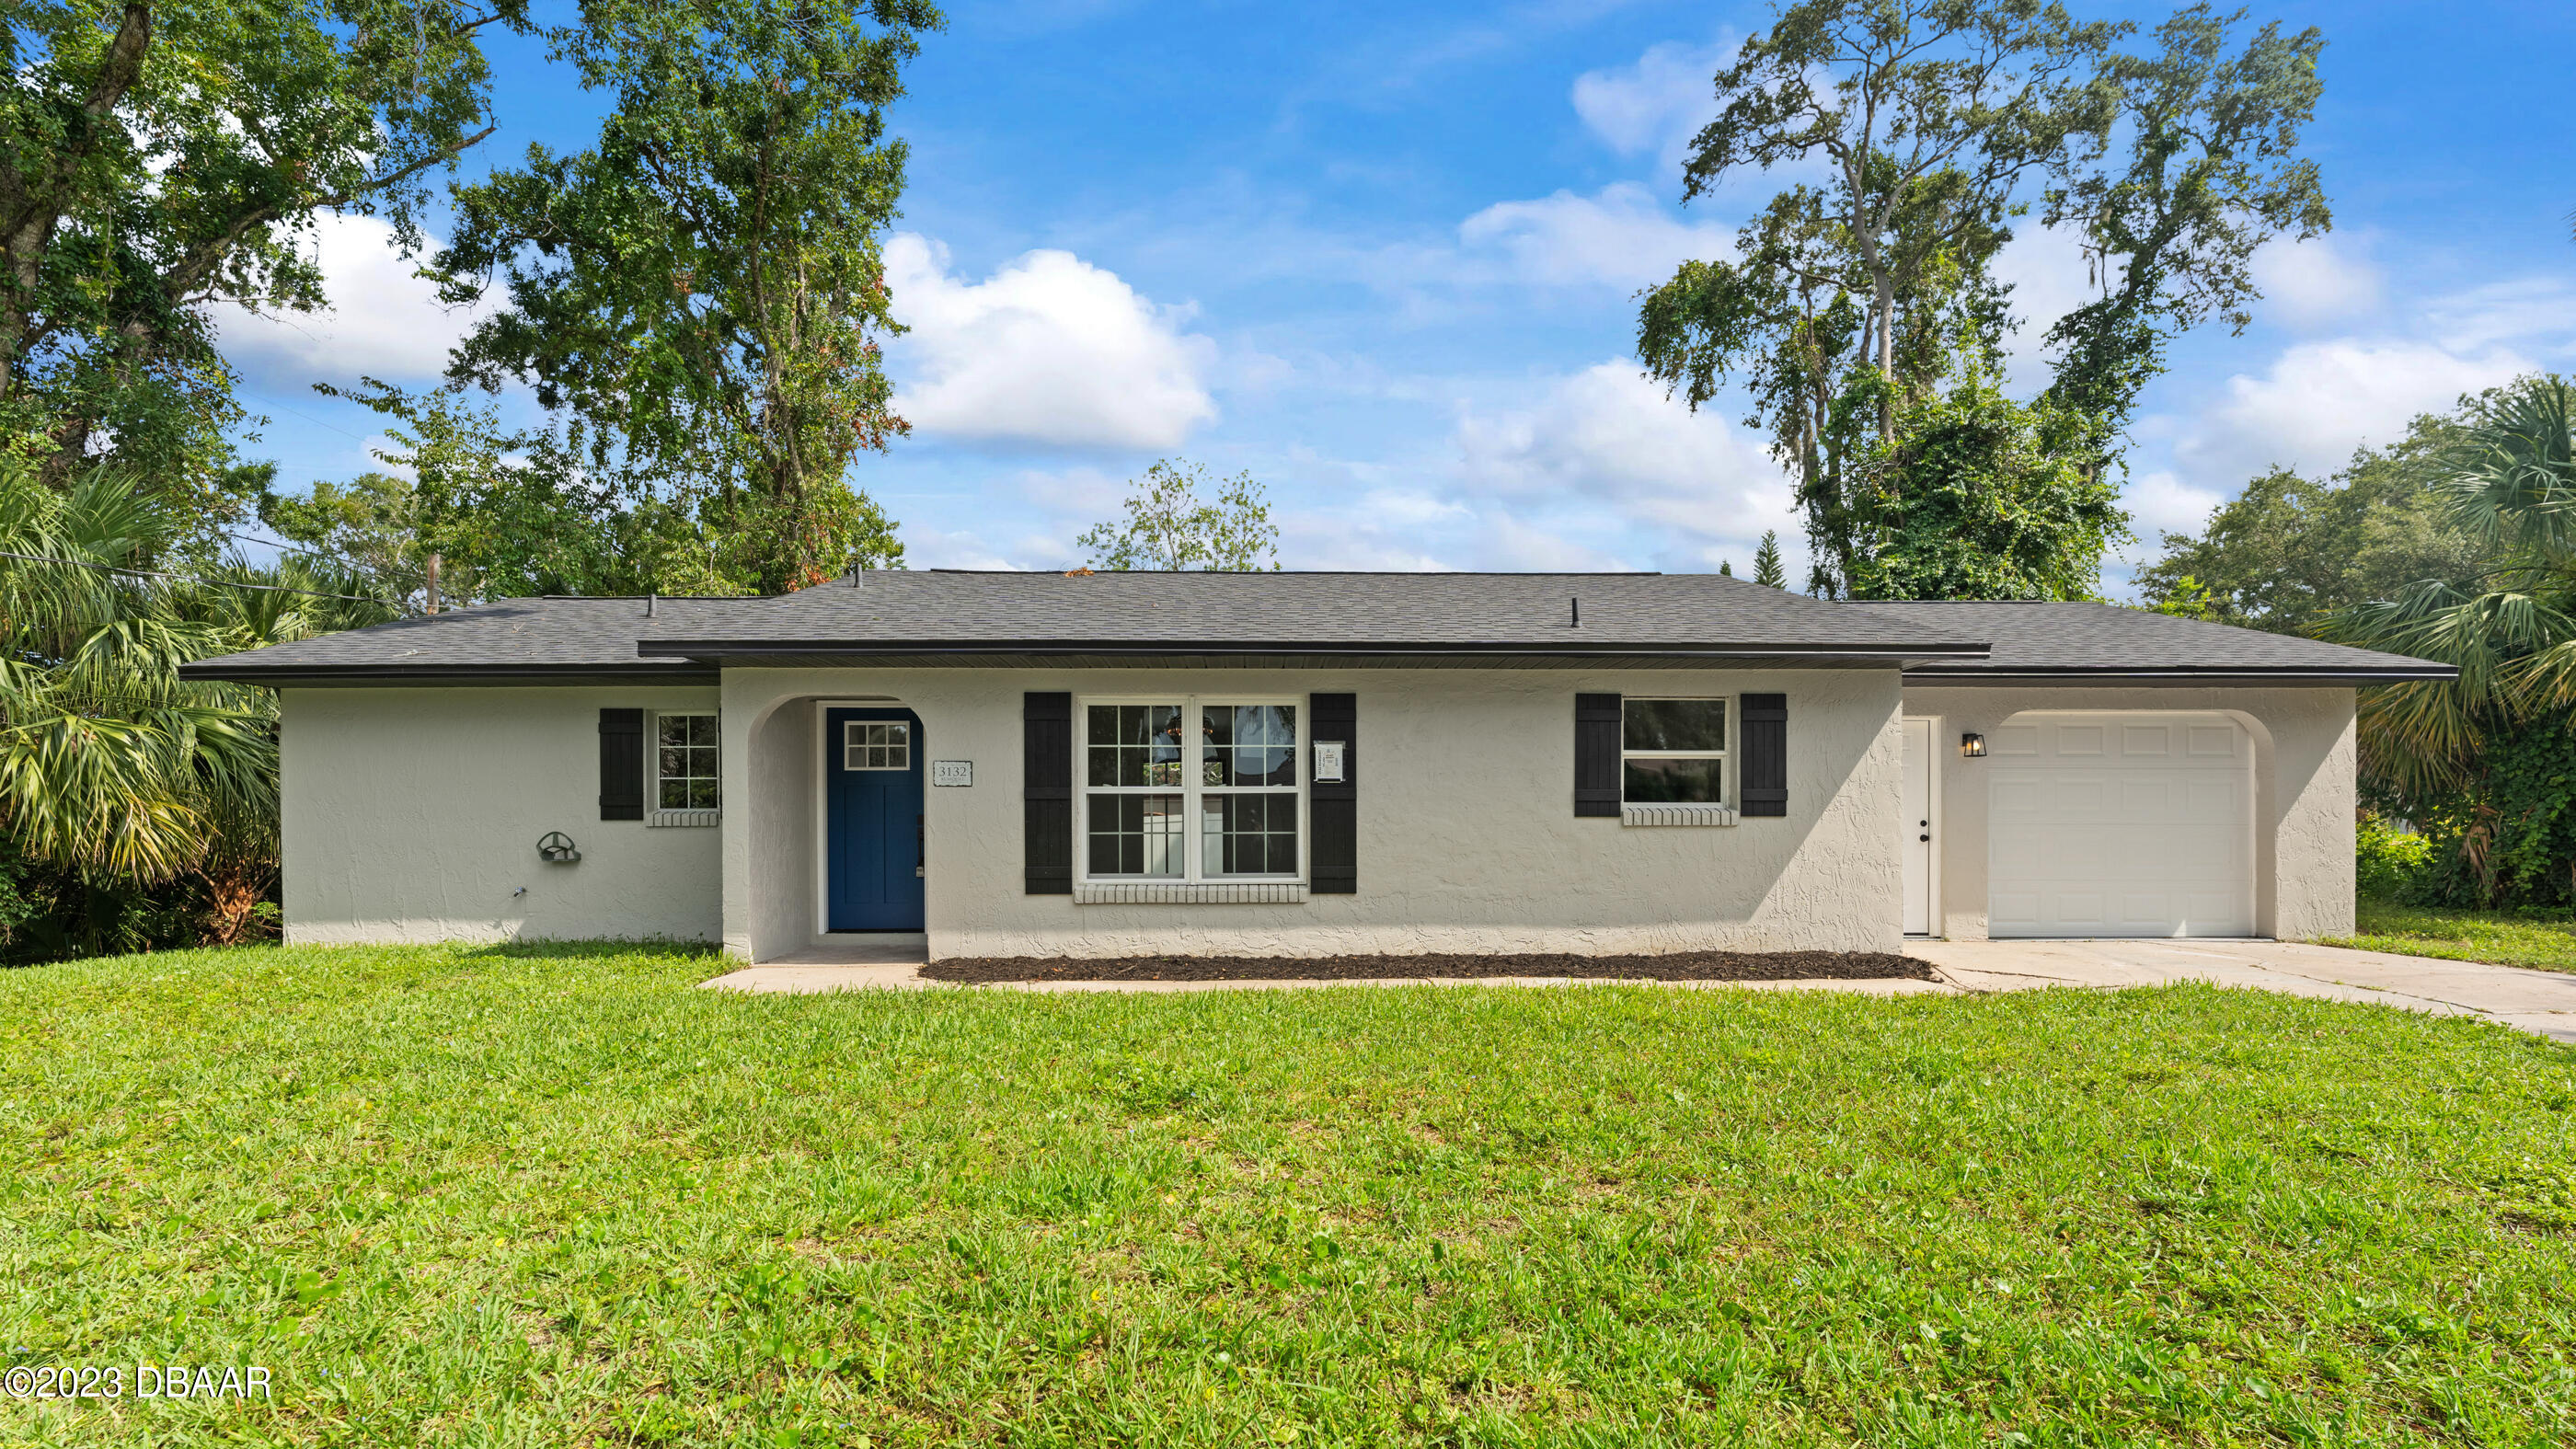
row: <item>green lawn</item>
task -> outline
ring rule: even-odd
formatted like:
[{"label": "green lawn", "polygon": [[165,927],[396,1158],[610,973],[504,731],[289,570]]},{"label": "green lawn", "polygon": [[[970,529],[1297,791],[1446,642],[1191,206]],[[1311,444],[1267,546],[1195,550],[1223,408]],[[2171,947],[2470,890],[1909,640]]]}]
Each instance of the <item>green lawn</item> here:
[{"label": "green lawn", "polygon": [[2446,959],[2486,962],[2576,972],[2576,919],[2541,920],[2505,912],[2418,908],[2363,896],[2360,900],[2354,936],[2322,939],[2322,944]]},{"label": "green lawn", "polygon": [[1409,988],[1134,996],[967,992],[757,999],[685,989],[712,964],[674,955],[260,949],[0,971],[0,1330],[16,1363],[268,1365],[280,1384],[272,1405],[135,1402],[78,1410],[0,1401],[0,1442],[49,1444],[615,1445],[1186,1444],[2561,1445],[2576,1423],[2576,1051],[2469,1021],[2207,988],[1897,1000],[1656,988]]}]

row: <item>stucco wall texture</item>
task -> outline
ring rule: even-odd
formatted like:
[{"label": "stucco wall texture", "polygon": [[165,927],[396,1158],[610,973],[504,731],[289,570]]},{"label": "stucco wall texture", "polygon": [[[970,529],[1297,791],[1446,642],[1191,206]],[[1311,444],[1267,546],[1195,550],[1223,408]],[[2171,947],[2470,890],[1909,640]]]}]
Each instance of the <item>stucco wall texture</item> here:
[{"label": "stucco wall texture", "polygon": [[[516,687],[290,688],[282,692],[282,887],[287,939],[298,944],[606,938],[718,939],[722,929],[720,831],[600,821],[597,713],[600,708],[708,709],[718,693],[709,687]],[[539,859],[535,842],[551,830],[577,841],[583,860],[558,866]]]},{"label": "stucco wall texture", "polygon": [[[308,688],[283,691],[283,880],[288,939],[302,943],[654,937],[720,940],[737,955],[765,960],[817,939],[819,702],[899,703],[922,717],[924,759],[973,761],[975,785],[925,791],[928,941],[932,955],[1111,955],[1153,951],[1302,955],[1364,952],[1891,948],[1902,930],[1897,808],[1901,716],[1933,716],[1942,816],[1936,933],[1982,940],[1986,925],[1986,762],[1960,758],[1956,739],[2030,709],[2214,709],[2244,721],[2255,741],[2257,930],[2290,939],[2351,929],[2354,695],[2350,689],[1901,688],[1893,671],[1259,670],[756,670],[730,670],[721,686]],[[1360,893],[1272,905],[1097,905],[1023,893],[1021,694],[1034,689],[1129,697],[1357,695]],[[1635,827],[1572,815],[1572,699],[1581,691],[1691,696],[1778,690],[1789,697],[1789,816],[1722,827]],[[659,828],[597,819],[599,708],[705,709],[722,701],[726,808],[721,828]],[[571,866],[540,861],[534,842],[557,829],[577,840],[584,860]]]},{"label": "stucco wall texture", "polygon": [[[897,702],[920,715],[925,758],[974,762],[974,786],[926,790],[926,904],[931,955],[1115,955],[1154,951],[1302,956],[1360,952],[1517,951],[1617,952],[1691,949],[1890,948],[1900,937],[1899,862],[1892,820],[1897,783],[1899,683],[1893,671],[1139,670],[728,670],[726,675],[726,945],[753,960],[810,944],[815,929],[814,714],[817,701]],[[1023,892],[1022,693],[1050,690],[1116,696],[1295,696],[1348,690],[1357,696],[1360,893],[1275,905],[1101,905]],[[1785,691],[1790,707],[1788,816],[1723,827],[1641,827],[1573,815],[1573,705],[1577,691],[1686,696]],[[802,752],[799,768],[774,767],[786,751]]]},{"label": "stucco wall texture", "polygon": [[2042,688],[2016,686],[1905,689],[1904,714],[1934,718],[1933,753],[1941,779],[1940,871],[1933,933],[1957,940],[1987,940],[1988,845],[1987,784],[1991,759],[1965,759],[1957,748],[1962,733],[1991,734],[2011,716],[2027,711],[2202,710],[2226,712],[2247,728],[2254,745],[2255,930],[2262,936],[2291,940],[2351,933],[2355,907],[2355,691],[2349,688]]}]

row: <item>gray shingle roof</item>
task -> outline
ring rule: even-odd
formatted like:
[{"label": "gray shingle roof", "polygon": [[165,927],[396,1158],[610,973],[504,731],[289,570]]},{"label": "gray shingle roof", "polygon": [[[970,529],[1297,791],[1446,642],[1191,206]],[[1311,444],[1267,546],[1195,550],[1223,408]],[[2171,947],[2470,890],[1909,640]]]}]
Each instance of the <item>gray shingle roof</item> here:
[{"label": "gray shingle roof", "polygon": [[1061,573],[909,571],[872,573],[780,599],[770,612],[729,615],[705,632],[669,627],[644,636],[662,646],[786,645],[1103,645],[1192,649],[1294,645],[1340,650],[1384,646],[1406,649],[1809,648],[1898,652],[1979,648],[1986,642],[1946,626],[1857,615],[1826,602],[1716,575],[1388,573]]},{"label": "gray shingle roof", "polygon": [[2096,603],[2070,602],[1870,601],[1841,606],[1885,619],[1974,633],[1993,642],[1987,659],[1926,662],[1908,668],[1908,679],[1955,677],[1969,680],[2009,675],[2252,676],[2353,679],[2448,678],[2450,666],[2306,638],[2268,633]]},{"label": "gray shingle roof", "polygon": [[634,599],[540,598],[507,600],[187,665],[190,677],[278,681],[586,676],[708,678],[722,664],[927,661],[1007,663],[1085,659],[1218,658],[1279,663],[1364,657],[1436,662],[1629,658],[1895,663],[1924,674],[2209,667],[2241,674],[2369,674],[2417,662],[2095,605],[1833,603],[1716,575],[1348,573],[1034,573],[888,570],[771,599],[688,599]]}]

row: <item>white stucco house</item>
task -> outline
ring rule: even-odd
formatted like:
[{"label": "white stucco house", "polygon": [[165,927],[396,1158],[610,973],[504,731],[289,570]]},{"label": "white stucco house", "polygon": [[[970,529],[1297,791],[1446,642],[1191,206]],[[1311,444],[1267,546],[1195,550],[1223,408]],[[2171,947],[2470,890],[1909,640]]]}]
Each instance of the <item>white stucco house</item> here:
[{"label": "white stucco house", "polygon": [[271,685],[283,698],[283,902],[292,942],[618,937],[708,938],[753,961],[858,937],[924,939],[931,956],[1891,948],[1907,936],[2317,936],[2352,924],[2356,686],[2450,675],[2427,662],[2086,603],[1831,603],[1710,575],[891,572],[765,599],[521,598],[188,665],[186,675]]}]

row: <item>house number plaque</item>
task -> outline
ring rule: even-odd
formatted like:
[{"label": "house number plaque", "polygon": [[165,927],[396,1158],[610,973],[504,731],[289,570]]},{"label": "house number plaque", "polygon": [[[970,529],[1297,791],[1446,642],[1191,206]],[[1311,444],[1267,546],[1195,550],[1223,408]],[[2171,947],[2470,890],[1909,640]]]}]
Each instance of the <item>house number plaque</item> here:
[{"label": "house number plaque", "polygon": [[932,785],[947,787],[971,787],[973,783],[973,762],[969,760],[934,760],[932,764]]}]

